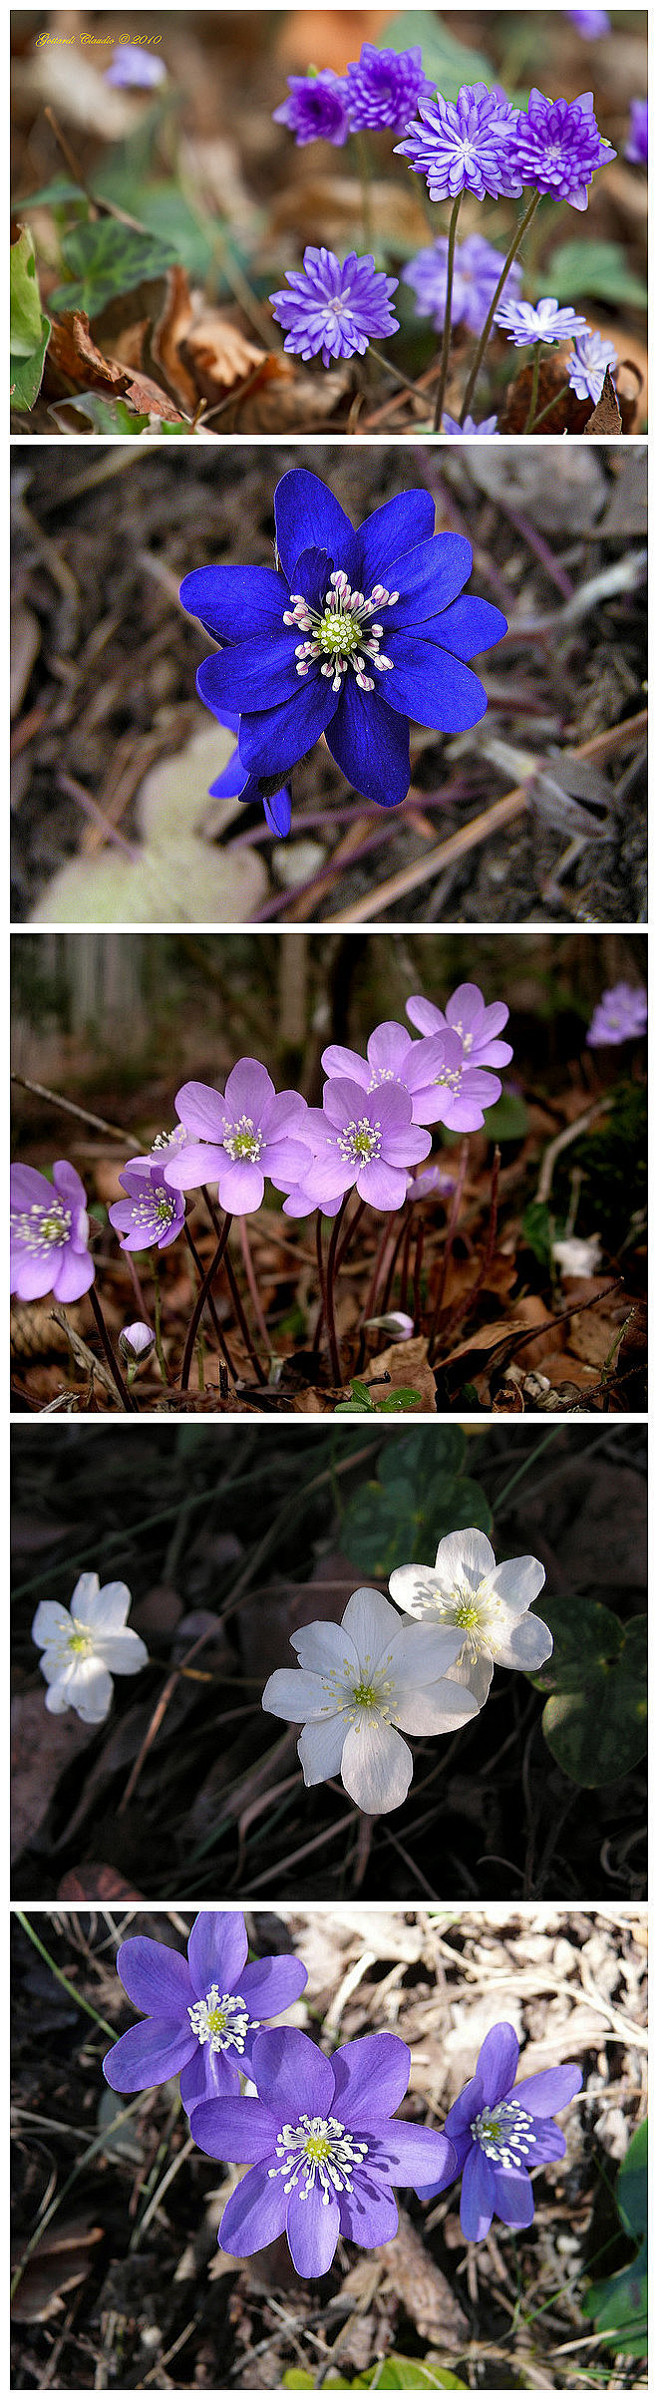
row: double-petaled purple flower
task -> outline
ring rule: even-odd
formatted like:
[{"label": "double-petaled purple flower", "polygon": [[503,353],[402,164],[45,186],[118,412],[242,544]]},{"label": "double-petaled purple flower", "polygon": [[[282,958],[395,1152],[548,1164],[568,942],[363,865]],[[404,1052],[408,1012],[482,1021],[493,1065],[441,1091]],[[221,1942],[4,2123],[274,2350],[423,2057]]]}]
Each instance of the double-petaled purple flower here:
[{"label": "double-petaled purple flower", "polygon": [[213,566],[191,572],[181,587],[182,602],[225,647],[201,665],[196,682],[202,700],[224,723],[227,710],[239,717],[238,748],[245,774],[271,789],[324,733],[334,759],[356,790],[384,807],[399,804],[409,786],[409,719],[446,731],[460,731],[478,721],[488,705],[484,688],[465,662],[502,637],[507,621],[491,603],[459,595],[472,567],[471,545],[456,533],[434,534],[434,502],[425,489],[399,494],[355,530],[330,490],[307,469],[293,469],[282,478],[275,493],[277,568]]},{"label": "double-petaled purple flower", "polygon": [[[501,1085],[497,1077],[480,1073],[472,1064],[466,1068],[461,1045],[454,1047],[459,1038],[444,1026],[437,1036],[414,1042],[406,1029],[392,1021],[378,1026],[368,1040],[366,1060],[342,1045],[330,1045],[321,1059],[329,1078],[349,1077],[370,1096],[383,1088],[407,1091],[412,1101],[412,1123],[426,1126],[446,1121],[446,1115],[463,1130],[474,1130],[483,1124],[483,1109],[500,1097]],[[455,1065],[463,1067],[457,1088],[452,1080]],[[498,1046],[507,1052],[507,1044]]]},{"label": "double-petaled purple flower", "polygon": [[198,1914],[190,1933],[186,1957],[166,1944],[136,1935],[119,1946],[116,1969],[128,1997],[146,2018],[123,2035],[102,2061],[105,2079],[114,2091],[131,2092],[154,2086],[179,2072],[181,2097],[188,2114],[199,2102],[239,2093],[240,2073],[249,2074],[252,2047],[263,2023],[287,2009],[304,1991],[308,1972],[293,1954],[269,1957],[247,1964],[248,1942],[242,1914],[210,1910]]},{"label": "double-petaled purple flower", "polygon": [[176,1107],[190,1140],[167,1162],[167,1182],[175,1193],[182,1193],[206,1182],[217,1182],[220,1206],[231,1214],[245,1215],[260,1208],[267,1176],[278,1190],[288,1190],[290,1182],[298,1182],[310,1161],[311,1144],[306,1139],[306,1103],[300,1094],[286,1089],[277,1095],[269,1074],[258,1060],[248,1057],[239,1060],[228,1076],[224,1096],[206,1084],[190,1080],[176,1094]]},{"label": "double-petaled purple flower", "polygon": [[589,187],[596,169],[614,159],[616,152],[600,135],[594,114],[593,93],[584,93],[571,103],[562,97],[555,102],[534,87],[531,91],[527,111],[519,112],[511,139],[511,159],[520,179],[520,185],[532,187],[540,194],[547,194],[556,201],[565,201],[582,212],[587,207]]},{"label": "double-petaled purple flower", "polygon": [[323,139],[335,146],[343,146],[348,138],[349,122],[345,79],[339,77],[329,68],[305,77],[288,76],[289,96],[273,113],[274,121],[285,125],[294,135],[298,146],[304,146],[317,139]]},{"label": "double-petaled purple flower", "polygon": [[568,365],[568,383],[582,401],[589,397],[595,405],[601,397],[607,367],[612,372],[618,365],[618,355],[613,343],[599,332],[588,330],[575,344],[573,353]]},{"label": "double-petaled purple flower", "polygon": [[492,416],[478,423],[470,415],[466,415],[463,424],[444,413],[441,422],[441,429],[442,433],[461,438],[465,435],[487,437],[497,435],[497,415]]},{"label": "double-petaled purple flower", "polygon": [[507,298],[502,300],[495,312],[494,323],[507,333],[509,339],[519,348],[536,342],[557,343],[587,332],[586,320],[569,306],[561,307],[553,297],[544,297],[535,304]]},{"label": "double-petaled purple flower", "polygon": [[[553,2122],[554,2111],[562,2109],[582,2087],[582,2070],[571,2064],[547,2070],[514,2084],[520,2046],[512,2026],[502,2021],[489,2031],[481,2048],[475,2074],[449,2112],[445,2130],[453,2145],[462,2182],[460,2213],[462,2230],[467,2240],[480,2241],[486,2237],[494,2214],[514,2232],[533,2222],[535,2200],[529,2170],[564,2156],[566,2145],[562,2132]],[[448,2166],[433,2184],[415,2184],[421,2199],[432,2198],[452,2181],[455,2170]]]},{"label": "double-petaled purple flower", "polygon": [[460,88],[456,102],[446,101],[439,92],[432,100],[419,102],[418,111],[421,122],[409,125],[406,137],[395,149],[407,158],[413,171],[425,176],[431,200],[453,199],[465,188],[481,200],[485,197],[517,196],[522,188],[522,173],[515,154],[514,134],[519,112],[498,89],[489,90],[482,82]]},{"label": "double-petaled purple flower", "polygon": [[413,1122],[411,1097],[399,1082],[385,1082],[369,1097],[362,1084],[341,1075],[325,1084],[322,1110],[309,1109],[306,1124],[314,1152],[306,1170],[290,1191],[283,1210],[290,1215],[304,1215],[317,1206],[327,1215],[335,1214],[344,1195],[354,1186],[361,1200],[382,1211],[396,1210],[406,1197],[409,1166],[426,1158],[431,1148],[431,1137]]},{"label": "double-petaled purple flower", "polygon": [[61,1304],[78,1300],[93,1284],[95,1271],[88,1249],[89,1222],[85,1189],[74,1167],[66,1160],[55,1161],[52,1182],[31,1166],[17,1162],[10,1171],[10,1291],[23,1301],[31,1301],[52,1293]]},{"label": "double-petaled purple flower", "polygon": [[320,353],[326,368],[336,359],[365,354],[371,337],[385,338],[399,330],[399,324],[390,307],[390,299],[398,287],[398,280],[376,270],[373,255],[359,256],[354,251],[342,262],[327,248],[308,245],[304,252],[303,270],[287,270],[287,286],[269,295],[275,320],[287,330],[283,348],[308,360]]},{"label": "double-petaled purple flower", "polygon": [[295,2267],[302,2277],[320,2277],[330,2267],[340,2233],[367,2250],[391,2239],[397,2231],[398,2215],[392,2185],[416,2183],[427,2173],[451,2178],[455,2171],[453,2147],[444,2134],[393,2117],[408,2087],[411,2059],[406,2043],[390,2032],[366,2036],[337,2048],[330,2061],[304,2033],[294,2029],[278,2029],[260,2035],[254,2044],[249,2070],[259,2097],[207,2101],[194,2109],[191,2121],[193,2138],[211,2157],[251,2166],[224,2209],[219,2232],[220,2247],[232,2256],[249,2256],[285,2231]]},{"label": "double-petaled purple flower", "polygon": [[182,1193],[165,1183],[162,1163],[152,1164],[136,1160],[128,1163],[118,1179],[127,1195],[126,1199],[112,1204],[107,1212],[114,1229],[121,1235],[121,1248],[130,1251],[142,1251],[155,1246],[163,1250],[176,1239],[181,1230],[185,1214],[185,1205]]},{"label": "double-petaled purple flower", "polygon": [[[482,235],[473,232],[455,247],[451,308],[452,325],[464,323],[476,336],[483,331],[504,263],[502,254]],[[437,237],[432,245],[418,252],[402,272],[402,282],[410,285],[416,295],[416,315],[431,318],[435,328],[440,331],[444,325],[447,287],[448,237]],[[505,289],[511,297],[521,296],[523,274],[519,262],[514,261],[508,272]]]},{"label": "double-petaled purple flower", "polygon": [[509,1064],[513,1057],[512,1045],[498,1039],[509,1019],[509,1007],[501,1002],[486,1004],[479,987],[469,982],[457,987],[446,1003],[445,1012],[422,995],[414,995],[406,1002],[406,1012],[413,1026],[426,1037],[450,1030],[459,1035],[465,1057],[472,1066],[499,1068]]},{"label": "double-petaled purple flower", "polygon": [[423,68],[421,47],[413,47],[406,51],[382,50],[364,42],[359,60],[348,65],[346,73],[347,104],[351,131],[391,128],[397,132],[403,132],[420,100],[431,95],[433,87]]},{"label": "double-petaled purple flower", "polygon": [[595,1008],[586,1039],[588,1046],[597,1047],[620,1044],[643,1034],[646,1028],[648,1013],[647,989],[622,981],[604,993]]}]

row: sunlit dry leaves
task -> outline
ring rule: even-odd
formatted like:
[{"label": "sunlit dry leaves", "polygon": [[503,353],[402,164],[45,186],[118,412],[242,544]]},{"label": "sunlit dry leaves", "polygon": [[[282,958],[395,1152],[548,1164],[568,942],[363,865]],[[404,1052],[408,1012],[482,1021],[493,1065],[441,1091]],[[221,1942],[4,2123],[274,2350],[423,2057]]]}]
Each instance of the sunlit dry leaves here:
[{"label": "sunlit dry leaves", "polygon": [[363,215],[363,195],[359,180],[345,175],[305,175],[278,195],[270,209],[273,235],[296,236],[302,249],[308,241],[334,247],[354,242],[360,252],[378,242],[394,249],[399,241],[401,249],[411,251],[427,241],[427,221],[416,191],[402,181],[372,181],[369,186],[369,229],[366,243]]},{"label": "sunlit dry leaves", "polygon": [[209,728],[204,724],[181,752],[160,761],[144,780],[137,801],[137,818],[144,845],[131,857],[108,848],[94,857],[80,857],[68,863],[54,879],[40,903],[34,922],[192,922],[216,924],[248,921],[265,896],[268,882],[266,865],[255,849],[230,851],[204,838],[204,824],[212,809],[214,827],[231,819],[239,810],[239,801],[209,802],[208,786],[233,753],[235,738],[218,725]]},{"label": "sunlit dry leaves", "polygon": [[392,2241],[380,2246],[378,2256],[386,2273],[387,2282],[393,2287],[421,2339],[440,2342],[442,2349],[461,2349],[468,2331],[467,2321],[452,2287],[435,2263],[425,2243],[404,2210],[400,2206],[398,2232]]},{"label": "sunlit dry leaves", "polygon": [[48,351],[48,358],[59,374],[80,393],[91,391],[113,398],[121,397],[140,414],[153,414],[169,422],[181,422],[180,414],[163,390],[151,378],[119,359],[105,356],[91,336],[88,316],[83,312],[63,313],[53,325]]},{"label": "sunlit dry leaves", "polygon": [[[104,2229],[81,2216],[63,2221],[59,2217],[43,2236],[31,2255],[11,2303],[11,2318],[20,2323],[44,2323],[62,2314],[65,2307],[65,2295],[80,2285],[91,2271],[93,2263],[90,2253],[104,2237]],[[17,2241],[13,2248],[13,2266],[18,2265],[23,2245]]]},{"label": "sunlit dry leaves", "polygon": [[181,359],[180,350],[192,323],[193,308],[186,271],[182,266],[175,266],[167,273],[165,306],[153,329],[151,340],[151,351],[154,362],[161,368],[166,379],[185,409],[193,414],[197,404],[198,394],[194,381]]},{"label": "sunlit dry leaves", "polygon": [[266,354],[221,311],[207,309],[205,313],[196,317],[186,337],[186,352],[191,361],[198,390],[210,402],[220,399],[237,385],[250,378],[254,370],[265,365]]},{"label": "sunlit dry leaves", "polygon": [[391,11],[386,9],[368,10],[316,8],[283,13],[278,22],[275,47],[276,55],[288,71],[307,74],[310,60],[317,69],[329,67],[339,74],[344,73],[348,63],[357,56],[362,42],[375,43],[383,28],[390,19]]},{"label": "sunlit dry leaves", "polygon": [[94,1740],[97,1728],[84,1725],[72,1710],[63,1716],[52,1716],[45,1709],[45,1686],[36,1690],[25,1690],[16,1694],[11,1708],[11,1858],[18,1858],[43,1824],[61,1777],[71,1764]]},{"label": "sunlit dry leaves", "polygon": [[70,1870],[62,1877],[57,1890],[57,1900],[76,1905],[81,1902],[92,1902],[105,1905],[144,1905],[144,1895],[107,1864],[90,1862]]}]

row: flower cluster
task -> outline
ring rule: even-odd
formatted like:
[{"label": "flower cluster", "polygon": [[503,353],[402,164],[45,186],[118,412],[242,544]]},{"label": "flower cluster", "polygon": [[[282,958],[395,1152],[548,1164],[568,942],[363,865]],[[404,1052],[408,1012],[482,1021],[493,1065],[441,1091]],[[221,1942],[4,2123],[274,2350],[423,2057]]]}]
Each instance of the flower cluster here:
[{"label": "flower cluster", "polygon": [[104,72],[104,78],[111,86],[130,89],[154,89],[166,81],[167,73],[164,61],[151,52],[128,43],[120,43],[114,47],[110,63]]},{"label": "flower cluster", "polygon": [[546,1580],[543,1565],[531,1555],[497,1565],[491,1544],[476,1528],[446,1536],[439,1546],[434,1570],[416,1564],[395,1569],[388,1584],[393,1600],[419,1623],[407,1627],[380,1592],[364,1586],[352,1595],[340,1624],[317,1620],[290,1638],[300,1668],[276,1670],[267,1681],[261,1701],[265,1711],[303,1725],[297,1748],[307,1786],[340,1773],[344,1787],[359,1808],[374,1816],[400,1807],[408,1794],[414,1759],[402,1733],[435,1736],[452,1732],[478,1715],[488,1698],[495,1663],[532,1673],[550,1656],[553,1645],[549,1627],[527,1613]]},{"label": "flower cluster", "polygon": [[364,42],[359,59],[349,64],[343,78],[329,70],[288,78],[289,96],[273,113],[274,121],[285,125],[294,134],[299,147],[319,137],[342,147],[351,132],[382,130],[402,131],[420,100],[432,92],[432,83],[424,72],[420,47],[400,52],[380,49]]},{"label": "flower cluster", "polygon": [[595,404],[600,399],[607,367],[612,371],[618,364],[618,355],[611,341],[587,326],[586,320],[569,307],[561,307],[554,298],[544,297],[535,304],[509,299],[502,300],[495,312],[494,322],[517,347],[531,346],[536,343],[553,344],[572,339],[574,346],[566,365],[567,382],[581,400],[589,397]]},{"label": "flower cluster", "polygon": [[331,2265],[340,2233],[367,2250],[393,2238],[399,2225],[394,2186],[414,2187],[422,2199],[446,2188],[463,2168],[462,2221],[468,2239],[483,2239],[494,2212],[515,2229],[532,2222],[534,2204],[528,2169],[564,2154],[565,2141],[551,2119],[579,2089],[583,2078],[574,2066],[552,2069],[512,2086],[520,2048],[511,2027],[498,2024],[487,2034],[472,2081],[449,2113],[444,2131],[396,2116],[410,2084],[411,2052],[400,2036],[386,2031],[362,2036],[335,2049],[331,2059],[295,2025],[261,2027],[300,1998],[307,1981],[306,1967],[292,1954],[249,1960],[246,1930],[241,1913],[208,1910],[195,1917],[185,1956],[170,1946],[138,1935],[120,1944],[116,1967],[125,1991],[146,2019],[123,2035],[102,2062],[105,2080],[116,2093],[144,2090],[179,2073],[181,2097],[190,2121],[192,2139],[208,2157],[249,2167],[223,2209],[218,2236],[220,2248],[231,2257],[249,2257],[285,2232],[294,2266],[301,2277],[320,2277]]},{"label": "flower cluster", "polygon": [[132,1596],[124,1582],[114,1582],[100,1588],[98,1575],[87,1571],[79,1577],[72,1596],[70,1611],[54,1602],[41,1602],[32,1623],[32,1638],[42,1653],[40,1667],[47,1684],[46,1707],[51,1714],[61,1715],[72,1708],[85,1724],[98,1725],[106,1719],[113,1696],[113,1674],[135,1674],[148,1663],[148,1652],[141,1638],[126,1624]]},{"label": "flower cluster", "polygon": [[618,1045],[645,1032],[648,1015],[647,989],[621,981],[603,994],[594,1011],[587,1037],[587,1045],[591,1047]]}]

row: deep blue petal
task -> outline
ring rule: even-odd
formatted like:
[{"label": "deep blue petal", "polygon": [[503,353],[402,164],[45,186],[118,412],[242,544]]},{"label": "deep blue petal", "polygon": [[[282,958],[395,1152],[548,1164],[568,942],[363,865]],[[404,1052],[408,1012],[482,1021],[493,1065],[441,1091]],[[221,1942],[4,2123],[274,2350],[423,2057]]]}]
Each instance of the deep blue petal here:
[{"label": "deep blue petal", "polygon": [[[348,671],[338,708],[327,736],[328,747],[348,780],[360,794],[384,807],[396,806],[406,797],[410,779],[408,724],[390,710],[377,691],[363,693],[352,673]],[[393,680],[393,675],[386,675],[386,685]]]},{"label": "deep blue petal", "polygon": [[436,616],[454,602],[472,571],[472,549],[468,541],[456,534],[442,533],[419,545],[396,563],[391,582],[401,597],[392,609],[382,611],[386,637],[396,624],[410,628]]},{"label": "deep blue petal", "polygon": [[338,565],[346,571],[351,582],[355,580],[351,571],[355,561],[355,537],[352,525],[327,485],[307,469],[291,469],[280,481],[276,489],[274,503],[277,549],[284,572],[291,587],[294,568],[303,551],[325,547]]},{"label": "deep blue petal", "polygon": [[249,781],[237,747],[226,767],[209,787],[209,795],[215,797],[240,797],[244,799],[261,796],[257,793],[253,795],[249,789]]},{"label": "deep blue petal", "polygon": [[326,549],[313,548],[304,550],[296,561],[291,579],[291,593],[303,594],[312,609],[320,611],[324,608],[331,573],[334,567],[334,559]]},{"label": "deep blue petal", "polygon": [[263,806],[267,824],[274,835],[284,840],[290,832],[292,810],[291,803],[291,795],[288,787],[284,787],[268,799],[263,798]]},{"label": "deep blue petal", "polygon": [[245,710],[268,709],[270,704],[286,699],[299,689],[301,679],[297,673],[294,630],[280,628],[278,636],[265,642],[251,639],[213,654],[202,662],[197,674],[197,689],[205,705],[216,713],[227,706],[239,709],[241,717]]},{"label": "deep blue petal", "polygon": [[388,570],[393,562],[432,537],[435,525],[435,505],[430,493],[421,488],[397,496],[372,514],[360,528],[355,538],[355,582],[367,597],[375,582],[386,583]]},{"label": "deep blue petal", "polygon": [[445,607],[435,623],[422,623],[423,638],[433,639],[464,661],[468,661],[502,638],[507,629],[507,620],[498,608],[484,600],[464,594],[450,606]]},{"label": "deep blue petal", "polygon": [[256,566],[211,566],[193,571],[185,577],[180,588],[181,602],[188,613],[197,617],[209,633],[219,639],[233,642],[258,634],[265,634],[279,621],[287,600],[283,578],[272,569]]},{"label": "deep blue petal", "polygon": [[389,637],[390,655],[394,662],[393,671],[386,675],[386,699],[390,707],[420,724],[448,732],[462,731],[479,721],[487,709],[487,696],[481,683],[469,668],[435,643],[414,635],[397,633]]},{"label": "deep blue petal", "polygon": [[335,694],[328,679],[322,677],[319,670],[296,680],[297,687],[291,698],[257,712],[248,712],[241,717],[239,739],[241,757],[249,772],[263,779],[269,779],[276,773],[286,776],[295,763],[313,746],[329,723],[338,706],[339,695]]}]

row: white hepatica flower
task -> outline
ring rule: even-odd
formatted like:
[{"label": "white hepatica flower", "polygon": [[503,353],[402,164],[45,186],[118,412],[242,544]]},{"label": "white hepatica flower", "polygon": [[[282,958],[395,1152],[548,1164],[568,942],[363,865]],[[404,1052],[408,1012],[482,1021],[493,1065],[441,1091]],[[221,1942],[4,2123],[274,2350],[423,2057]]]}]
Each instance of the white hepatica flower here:
[{"label": "white hepatica flower", "polygon": [[400,1731],[422,1735],[450,1734],[478,1713],[478,1705],[471,1695],[458,1691],[446,1672],[458,1657],[462,1641],[450,1627],[406,1626],[382,1594],[364,1586],[351,1596],[340,1625],[332,1621],[315,1621],[290,1638],[300,1662],[299,1669],[277,1670],[267,1682],[261,1703],[266,1711],[304,1725],[297,1748],[307,1786],[340,1773],[345,1789],[360,1808],[372,1815],[398,1808],[405,1799],[413,1774],[413,1757]]},{"label": "white hepatica flower", "polygon": [[44,1700],[50,1713],[61,1714],[72,1707],[85,1724],[101,1724],[108,1714],[113,1694],[113,1674],[136,1674],[148,1661],[148,1652],[142,1639],[125,1624],[132,1598],[127,1585],[117,1581],[100,1588],[98,1575],[90,1571],[80,1575],[72,1596],[70,1611],[50,1601],[39,1604],[32,1626],[32,1638],[43,1653],[39,1665],[49,1687]]},{"label": "white hepatica flower", "polygon": [[471,1690],[480,1707],[486,1702],[495,1664],[533,1672],[552,1654],[553,1638],[544,1622],[526,1614],[545,1583],[545,1570],[540,1561],[528,1555],[496,1565],[494,1549],[482,1532],[474,1528],[450,1534],[439,1543],[434,1570],[418,1563],[395,1569],[388,1584],[393,1598],[402,1609],[423,1622],[460,1630],[461,1642],[456,1664],[449,1670],[450,1678]]}]

